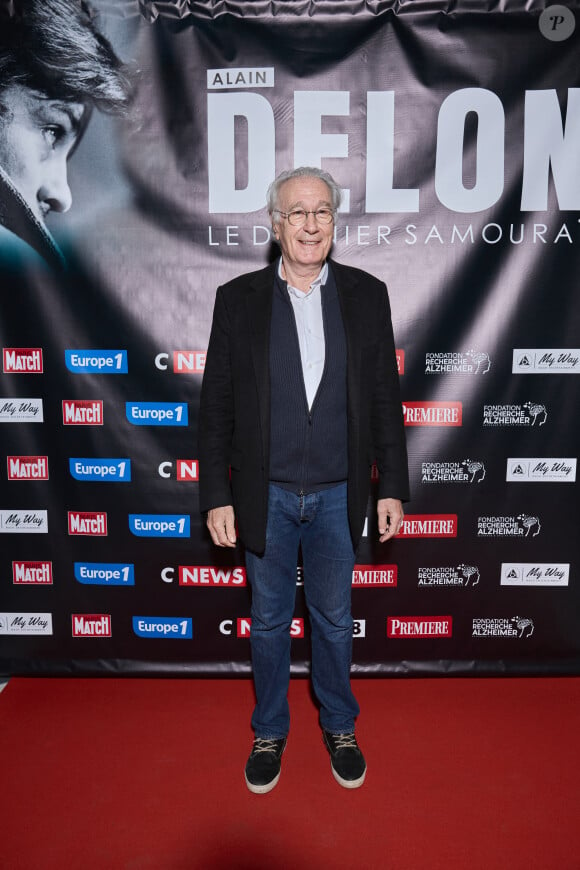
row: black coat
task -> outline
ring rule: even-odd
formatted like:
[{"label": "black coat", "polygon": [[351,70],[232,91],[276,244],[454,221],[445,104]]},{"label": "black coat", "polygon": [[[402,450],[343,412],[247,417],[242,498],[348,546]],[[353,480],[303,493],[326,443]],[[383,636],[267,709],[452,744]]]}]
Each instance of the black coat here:
[{"label": "black coat", "polygon": [[[272,301],[276,264],[245,274],[218,288],[202,386],[199,419],[199,487],[201,512],[233,503],[240,537],[249,550],[264,551],[268,501],[270,409],[269,392],[269,339]],[[401,401],[389,304],[386,286],[371,274],[330,261],[338,291],[347,342],[348,485],[348,516],[353,543],[356,547],[363,530],[369,494],[371,466],[375,461],[380,473],[378,497],[409,499],[407,458]]]}]

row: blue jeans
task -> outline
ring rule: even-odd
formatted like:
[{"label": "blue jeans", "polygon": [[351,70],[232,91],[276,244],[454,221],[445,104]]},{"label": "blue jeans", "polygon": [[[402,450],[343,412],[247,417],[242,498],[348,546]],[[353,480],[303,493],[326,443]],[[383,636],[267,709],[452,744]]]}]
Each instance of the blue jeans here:
[{"label": "blue jeans", "polygon": [[251,629],[250,637],[253,672],[257,701],[252,718],[252,726],[257,737],[278,739],[287,735],[290,723],[288,696],[290,672],[290,630],[295,604],[298,549],[302,546],[305,596],[311,624],[312,659],[311,674],[314,691],[320,705],[320,725],[332,733],[352,733],[359,708],[350,686],[353,622],[351,612],[352,573],[355,557],[348,524],[346,487],[345,483],[322,491],[300,496],[270,483],[266,544],[263,556],[246,551],[247,576],[252,590]]}]

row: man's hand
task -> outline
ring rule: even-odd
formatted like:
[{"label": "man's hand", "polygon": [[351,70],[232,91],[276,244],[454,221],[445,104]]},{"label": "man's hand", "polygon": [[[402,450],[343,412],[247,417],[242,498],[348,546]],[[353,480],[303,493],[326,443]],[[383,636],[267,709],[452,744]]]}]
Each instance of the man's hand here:
[{"label": "man's hand", "polygon": [[404,514],[401,500],[390,498],[378,499],[377,507],[378,523],[378,527],[380,538],[380,542],[385,542],[393,537],[400,531],[404,518]]},{"label": "man's hand", "polygon": [[235,548],[236,542],[235,519],[233,505],[226,505],[228,506],[219,507],[208,511],[206,523],[213,541],[217,546]]}]

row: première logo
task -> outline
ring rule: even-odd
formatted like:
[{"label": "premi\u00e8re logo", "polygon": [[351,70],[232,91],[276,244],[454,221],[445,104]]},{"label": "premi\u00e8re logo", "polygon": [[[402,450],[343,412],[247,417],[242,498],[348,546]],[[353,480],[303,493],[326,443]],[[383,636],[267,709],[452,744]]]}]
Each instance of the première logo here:
[{"label": "premi\u00e8re logo", "polygon": [[410,639],[441,638],[447,638],[452,637],[452,616],[397,616],[387,618],[387,637],[392,638]]},{"label": "premi\u00e8re logo", "polygon": [[90,512],[68,511],[68,534],[72,536],[107,536],[108,532],[107,527],[107,512]]},{"label": "premi\u00e8re logo", "polygon": [[457,515],[453,514],[438,514],[418,515],[406,515],[402,523],[401,531],[395,536],[398,538],[453,538],[457,536],[457,530],[458,526]]},{"label": "premi\u00e8re logo", "polygon": [[3,372],[7,374],[10,373],[19,373],[34,374],[43,373],[43,355],[42,348],[3,348]]},{"label": "premi\u00e8re logo", "polygon": [[384,587],[393,588],[397,587],[398,571],[397,565],[381,564],[383,565],[369,565],[357,564],[354,568],[353,573],[352,586],[359,588],[369,588]]},{"label": "premi\u00e8re logo", "polygon": [[458,427],[462,426],[462,402],[424,401],[418,402],[404,402],[403,407],[404,422],[406,426],[425,426]]}]

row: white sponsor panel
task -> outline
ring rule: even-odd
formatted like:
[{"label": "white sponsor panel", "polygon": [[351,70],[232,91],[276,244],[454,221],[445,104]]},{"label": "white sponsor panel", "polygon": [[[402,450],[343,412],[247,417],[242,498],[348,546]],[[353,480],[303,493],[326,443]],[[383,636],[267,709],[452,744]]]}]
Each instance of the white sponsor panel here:
[{"label": "white sponsor panel", "polygon": [[43,400],[40,398],[17,398],[13,399],[5,398],[0,398],[0,422],[14,423],[29,422],[43,422]]},{"label": "white sponsor panel", "polygon": [[545,457],[535,458],[523,457],[525,458],[508,458],[507,465],[506,481],[511,482],[564,482],[571,483],[576,481],[576,458],[549,458]]},{"label": "white sponsor panel", "polygon": [[47,510],[26,509],[22,510],[1,509],[0,512],[0,533],[48,533]]},{"label": "white sponsor panel", "polygon": [[501,577],[500,586],[569,586],[570,565],[566,563],[501,563]]},{"label": "white sponsor panel", "polygon": [[18,635],[22,636],[45,635],[52,635],[52,613],[32,613],[4,612],[0,614],[0,635]]},{"label": "white sponsor panel", "polygon": [[513,349],[512,373],[555,373],[560,374],[565,373],[580,374],[580,348],[568,349],[539,349]]}]

